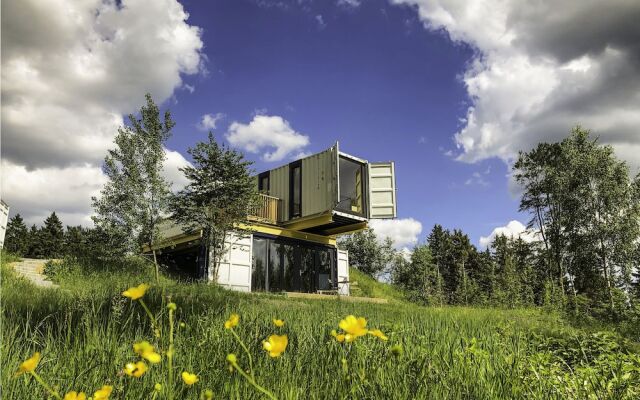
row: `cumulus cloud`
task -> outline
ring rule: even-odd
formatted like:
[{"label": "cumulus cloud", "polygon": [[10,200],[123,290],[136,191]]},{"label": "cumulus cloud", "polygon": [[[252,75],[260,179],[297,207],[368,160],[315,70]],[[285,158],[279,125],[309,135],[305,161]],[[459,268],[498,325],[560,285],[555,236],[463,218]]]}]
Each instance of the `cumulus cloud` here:
[{"label": "cumulus cloud", "polygon": [[271,116],[258,114],[247,124],[235,121],[229,126],[226,137],[230,144],[249,152],[257,154],[262,153],[263,160],[270,162],[280,161],[292,154],[301,153],[309,143],[309,137],[294,130],[286,120],[279,116]]},{"label": "cumulus cloud", "polygon": [[337,2],[338,6],[349,8],[356,8],[360,6],[361,4],[361,0],[338,0]]},{"label": "cumulus cloud", "polygon": [[531,232],[527,231],[526,226],[517,220],[512,220],[505,226],[497,227],[487,236],[480,237],[479,243],[481,248],[487,248],[492,243],[496,236],[501,235],[516,239],[519,238],[527,242],[537,241],[536,234]]},{"label": "cumulus cloud", "polygon": [[170,150],[165,148],[166,159],[164,163],[163,174],[165,178],[171,185],[172,191],[176,192],[184,187],[188,182],[188,181],[180,169],[192,165],[189,161],[185,159],[183,155],[179,152]]},{"label": "cumulus cloud", "polygon": [[[82,2],[26,0],[2,4],[2,165],[3,197],[9,201],[12,208],[29,218],[38,218],[54,209],[75,222],[88,220],[89,197],[102,182],[100,165],[123,119],[123,115],[137,111],[144,101],[144,92],[150,92],[158,103],[171,97],[176,89],[183,87],[182,74],[197,74],[201,69],[201,30],[186,23],[188,15],[176,0],[161,0],[150,2],[139,0],[110,1],[92,0]],[[21,189],[15,182],[24,182],[25,190]]]},{"label": "cumulus cloud", "polygon": [[201,121],[197,124],[198,129],[205,131],[213,130],[216,128],[218,121],[224,117],[224,114],[220,113],[214,114],[205,114],[201,117]]},{"label": "cumulus cloud", "polygon": [[427,29],[446,32],[453,41],[466,43],[477,51],[462,78],[471,101],[462,127],[455,135],[459,160],[473,162],[492,157],[499,157],[508,162],[521,150],[528,150],[541,141],[556,141],[567,135],[570,129],[578,123],[599,135],[604,143],[612,144],[620,156],[635,166],[640,166],[640,136],[637,128],[640,124],[640,30],[637,23],[640,18],[640,3],[627,0],[566,2],[546,1],[524,2],[513,0],[488,0],[472,2],[449,0],[390,0],[394,3],[414,6]]},{"label": "cumulus cloud", "polygon": [[417,244],[419,235],[422,231],[422,224],[418,221],[412,218],[405,218],[403,219],[374,219],[370,220],[369,225],[375,232],[379,240],[392,239],[395,249],[402,249]]}]

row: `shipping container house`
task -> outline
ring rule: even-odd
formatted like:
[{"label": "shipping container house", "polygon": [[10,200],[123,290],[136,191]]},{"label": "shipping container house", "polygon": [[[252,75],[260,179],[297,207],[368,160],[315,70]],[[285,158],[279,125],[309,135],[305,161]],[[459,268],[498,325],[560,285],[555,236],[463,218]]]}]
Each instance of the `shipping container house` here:
[{"label": "shipping container house", "polygon": [[261,173],[256,176],[256,184],[260,194],[260,204],[249,213],[246,224],[241,225],[242,233],[229,234],[223,258],[216,269],[210,263],[211,256],[199,243],[199,232],[184,232],[178,227],[167,224],[163,232],[164,244],[157,247],[164,264],[184,269],[184,265],[191,265],[191,276],[213,280],[232,289],[244,291],[257,291],[336,292],[349,295],[348,253],[337,249],[336,239],[339,235],[352,233],[367,227],[370,218],[396,218],[395,166],[393,162],[372,163],[339,151],[338,143],[326,150]]}]

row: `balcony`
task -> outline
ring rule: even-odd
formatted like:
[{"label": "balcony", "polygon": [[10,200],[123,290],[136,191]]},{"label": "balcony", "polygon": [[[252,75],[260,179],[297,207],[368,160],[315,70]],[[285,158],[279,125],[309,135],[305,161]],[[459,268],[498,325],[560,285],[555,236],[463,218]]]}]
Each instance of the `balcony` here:
[{"label": "balcony", "polygon": [[276,225],[282,220],[282,202],[279,198],[260,193],[259,196],[259,200],[257,206],[250,210],[248,218],[253,221]]}]

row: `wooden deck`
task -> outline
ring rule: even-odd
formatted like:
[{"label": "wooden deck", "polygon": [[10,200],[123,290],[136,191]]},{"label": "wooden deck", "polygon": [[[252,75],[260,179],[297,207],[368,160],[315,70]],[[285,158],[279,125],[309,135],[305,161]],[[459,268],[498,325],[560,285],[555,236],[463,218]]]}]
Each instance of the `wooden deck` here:
[{"label": "wooden deck", "polygon": [[291,292],[286,292],[286,296],[289,298],[316,299],[317,300],[337,300],[351,302],[365,302],[381,304],[388,304],[388,299],[374,298],[361,297],[351,296],[345,296],[322,294],[313,293]]}]

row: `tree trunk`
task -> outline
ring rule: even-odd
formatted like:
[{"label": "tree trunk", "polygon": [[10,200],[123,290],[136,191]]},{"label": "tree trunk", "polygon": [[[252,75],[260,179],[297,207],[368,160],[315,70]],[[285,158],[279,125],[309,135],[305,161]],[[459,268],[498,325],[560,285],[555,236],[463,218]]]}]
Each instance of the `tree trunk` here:
[{"label": "tree trunk", "polygon": [[160,283],[159,278],[159,266],[157,260],[155,248],[154,249],[152,244],[152,250],[154,263],[155,271],[155,276],[156,284],[158,284]]}]

